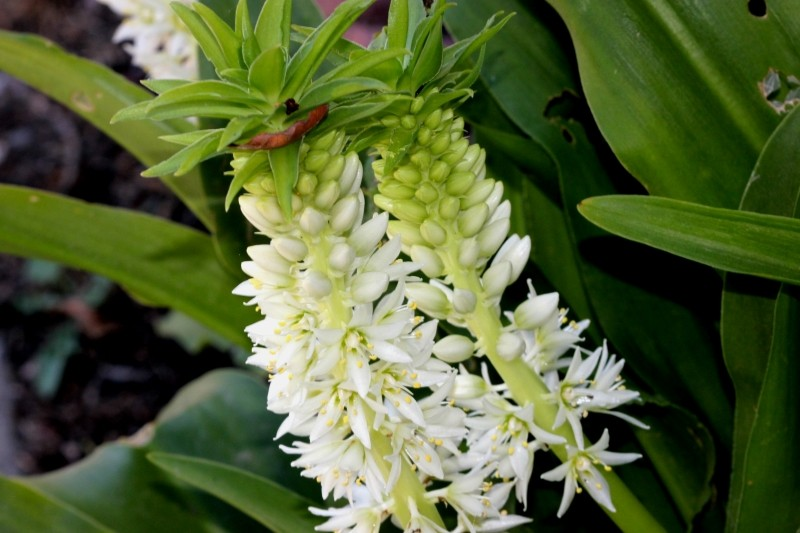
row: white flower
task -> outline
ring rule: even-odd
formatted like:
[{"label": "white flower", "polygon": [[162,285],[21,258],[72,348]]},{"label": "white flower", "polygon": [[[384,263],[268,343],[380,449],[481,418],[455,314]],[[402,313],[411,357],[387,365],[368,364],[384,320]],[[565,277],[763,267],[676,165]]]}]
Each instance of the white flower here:
[{"label": "white flower", "polygon": [[[604,341],[603,347],[597,349],[584,360],[580,350],[576,350],[565,376],[560,381],[556,372],[550,372],[545,376],[545,380],[552,393],[549,399],[559,406],[553,428],[560,427],[566,420],[571,424],[575,438],[575,442],[581,445],[583,438],[581,419],[586,417],[589,412],[605,413],[616,416],[644,429],[649,427],[627,414],[612,411],[617,407],[639,398],[639,392],[625,389],[620,373],[624,365],[624,360],[616,361],[615,356],[608,354],[607,345]],[[594,379],[589,378],[594,372]]]},{"label": "white flower", "polygon": [[619,453],[606,451],[609,441],[608,431],[606,428],[598,442],[584,450],[567,445],[568,459],[565,463],[541,475],[541,478],[550,481],[557,481],[566,480],[561,502],[557,515],[559,518],[564,515],[571,503],[576,493],[582,492],[582,488],[586,490],[594,500],[611,511],[615,512],[607,482],[596,465],[600,466],[606,471],[610,471],[612,466],[629,463],[641,457],[639,453]]},{"label": "white flower", "polygon": [[[143,69],[153,79],[197,79],[197,46],[192,36],[181,20],[173,13],[167,0],[98,0],[124,18],[113,38],[114,42],[123,43],[123,47],[132,57],[132,62]],[[191,0],[179,0],[188,5]]]}]

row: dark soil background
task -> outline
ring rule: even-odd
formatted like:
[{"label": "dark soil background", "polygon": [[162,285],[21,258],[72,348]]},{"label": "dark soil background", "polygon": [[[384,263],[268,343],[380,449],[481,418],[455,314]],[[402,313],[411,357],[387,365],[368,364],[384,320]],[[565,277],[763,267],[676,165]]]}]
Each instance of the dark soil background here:
[{"label": "dark soil background", "polygon": [[[32,261],[0,254],[0,473],[25,475],[51,471],[80,459],[104,442],[132,434],[154,418],[180,387],[209,370],[233,364],[230,352],[201,345],[184,349],[196,339],[179,324],[176,328],[184,343],[175,342],[175,335],[159,335],[168,312],[141,306],[115,285],[99,277],[40,261]],[[141,165],[106,136],[59,104],[0,72],[0,183],[36,187],[89,201],[139,210],[198,227],[197,221],[159,180],[140,178]],[[100,62],[136,82],[144,73],[131,65],[127,54],[110,40],[120,19],[96,0],[1,0],[0,29],[34,33],[46,37],[72,53]],[[377,2],[348,36],[364,43],[384,24],[387,0]],[[320,0],[323,11],[329,13],[340,0]]]}]

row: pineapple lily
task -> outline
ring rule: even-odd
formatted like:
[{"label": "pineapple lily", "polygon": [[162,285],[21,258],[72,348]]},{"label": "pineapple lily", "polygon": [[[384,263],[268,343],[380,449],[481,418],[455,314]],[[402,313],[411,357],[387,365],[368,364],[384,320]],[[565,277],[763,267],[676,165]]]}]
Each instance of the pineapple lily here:
[{"label": "pineapple lily", "polygon": [[[586,322],[569,322],[555,294],[538,295],[530,284],[530,297],[512,312],[502,313],[502,292],[520,277],[530,254],[530,238],[509,234],[510,203],[503,200],[503,184],[487,176],[484,151],[467,139],[456,106],[469,96],[482,59],[482,46],[508,19],[492,20],[476,36],[443,49],[441,31],[445,3],[392,2],[388,27],[366,51],[339,39],[370,1],[347,0],[315,31],[299,29],[300,48],[290,57],[289,1],[269,0],[253,26],[244,1],[238,3],[235,28],[227,27],[208,7],[173,5],[216,70],[219,80],[147,82],[159,97],[124,110],[116,119],[160,119],[196,116],[227,120],[226,125],[166,138],[186,147],[145,173],[152,176],[185,173],[201,161],[226,152],[233,155],[227,206],[238,196],[242,213],[270,243],[250,247],[242,270],[251,278],[236,288],[264,317],[246,329],[255,346],[248,362],[270,373],[268,409],[287,416],[279,432],[301,438],[283,450],[297,458],[291,463],[321,484],[323,497],[348,500],[343,508],[311,511],[328,519],[318,530],[376,531],[387,517],[408,531],[446,531],[437,503],[453,507],[458,518],[454,531],[500,531],[527,521],[504,510],[511,490],[525,506],[536,450],[551,449],[564,463],[541,477],[565,482],[560,517],[582,485],[599,504],[614,513],[613,497],[629,513],[647,514],[609,469],[601,473],[592,464],[614,465],[634,461],[639,455],[607,453],[608,430],[595,445],[587,445],[580,421],[590,412],[606,412],[638,398],[638,393],[624,390],[618,377],[623,365],[603,348],[592,352],[578,347]],[[367,219],[360,151],[372,149],[378,213]],[[503,382],[494,386],[486,366],[480,377],[449,365],[485,356]],[[460,330],[437,340],[438,320]],[[478,68],[467,63],[478,52]],[[330,70],[314,77],[323,64]],[[643,427],[626,414],[619,417]],[[349,60],[336,59],[345,49]]]}]

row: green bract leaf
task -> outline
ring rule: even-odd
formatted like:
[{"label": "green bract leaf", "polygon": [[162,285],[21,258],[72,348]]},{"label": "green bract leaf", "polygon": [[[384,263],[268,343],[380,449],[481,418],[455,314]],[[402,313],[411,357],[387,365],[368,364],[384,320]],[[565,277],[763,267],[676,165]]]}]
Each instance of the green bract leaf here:
[{"label": "green bract leaf", "polygon": [[151,102],[148,112],[156,113],[163,107],[173,107],[179,104],[201,101],[218,101],[222,103],[233,103],[251,106],[263,105],[263,100],[257,97],[240,87],[228,82],[216,80],[202,80],[179,86],[161,94]]},{"label": "green bract leaf", "polygon": [[225,272],[216,260],[210,239],[202,233],[158,218],[121,209],[95,205],[28,188],[0,185],[0,251],[22,256],[47,259],[103,275],[117,282],[156,305],[178,309],[232,341],[245,346],[250,344],[243,332],[243,326],[252,320],[252,312],[241,305],[241,300],[230,293],[238,280]]},{"label": "green bract leaf", "polygon": [[225,210],[227,211],[238,193],[241,189],[254,175],[267,169],[269,162],[269,152],[264,150],[259,150],[253,152],[242,167],[237,170],[227,192],[225,200]]},{"label": "green bract leaf", "polygon": [[199,14],[185,5],[178,2],[173,2],[170,6],[189,29],[206,57],[212,64],[219,73],[228,68],[237,68],[241,66],[237,62],[229,62],[226,53],[214,33]]},{"label": "green bract leaf", "polygon": [[281,46],[277,46],[272,48],[264,50],[253,62],[250,67],[249,74],[249,82],[253,88],[262,92],[268,101],[273,104],[278,104],[282,87],[283,88],[287,58],[287,50]]},{"label": "green bract leaf", "polygon": [[292,205],[291,201],[294,186],[298,180],[299,166],[300,142],[295,142],[283,147],[269,150],[269,160],[275,181],[277,201],[287,219],[291,218],[292,214]]},{"label": "green bract leaf", "polygon": [[169,90],[191,83],[191,81],[187,80],[163,79],[145,79],[140,82],[141,84],[157,94],[160,94]]},{"label": "green bract leaf", "polygon": [[266,0],[260,13],[255,28],[255,36],[261,50],[267,50],[278,47],[288,50],[290,42],[291,20],[292,13],[290,0]]},{"label": "green bract leaf", "polygon": [[[146,106],[151,98],[151,94],[107,68],[87,60],[68,54],[51,42],[35,36],[23,35],[0,31],[0,69],[18,78],[63,104],[108,135],[146,165],[153,165],[175,153],[175,147],[159,138],[160,136],[180,133],[192,129],[191,124],[184,120],[155,123],[149,122],[132,122],[124,124],[110,124],[110,119],[121,109],[138,102]],[[213,228],[213,218],[205,201],[202,185],[197,175],[193,174],[177,179],[167,178],[163,180],[208,228]]]},{"label": "green bract leaf", "polygon": [[217,146],[217,151],[222,151],[243,137],[249,137],[252,131],[259,128],[264,122],[267,117],[259,115],[257,116],[238,117],[231,119],[225,128]]},{"label": "green bract leaf", "polygon": [[201,139],[210,133],[216,131],[216,129],[204,129],[202,130],[197,130],[190,132],[179,134],[162,136],[161,139],[176,144],[184,146],[188,146]]},{"label": "green bract leaf", "polygon": [[[390,75],[388,76],[383,72],[393,73],[399,76],[402,72],[402,68],[397,58],[410,54],[404,49],[391,49],[376,51],[361,51],[353,53],[349,61],[333,69],[316,80],[312,87],[335,79],[356,77],[369,71],[370,77],[376,78],[387,83],[397,80]],[[379,71],[376,67],[381,67]]]},{"label": "green bract leaf", "polygon": [[597,225],[613,233],[719,269],[800,284],[800,220],[783,217],[709,207],[665,198],[634,196],[608,196],[586,199],[578,208],[583,215]]},{"label": "green bract leaf", "polygon": [[311,109],[326,103],[336,101],[341,98],[357,93],[371,91],[387,91],[391,88],[381,81],[369,78],[361,77],[353,78],[337,79],[313,86],[301,99],[299,102],[301,109]]},{"label": "green bract leaf", "polygon": [[149,460],[176,477],[219,498],[253,518],[276,533],[293,533],[303,531],[312,531],[319,521],[311,516],[306,509],[315,503],[302,497],[273,481],[221,463],[179,455],[160,453],[154,453],[147,456]]},{"label": "green bract leaf", "polygon": [[302,93],[319,67],[344,33],[360,15],[372,4],[374,0],[346,0],[307,38],[290,61],[287,71],[286,84],[281,94],[280,100],[295,97]]},{"label": "green bract leaf", "polygon": [[[425,16],[425,9],[422,0],[413,0],[404,2],[398,1],[394,1],[390,3],[389,8],[386,37],[387,40],[386,45],[386,49],[400,49],[407,50],[411,49],[414,31]],[[409,62],[410,56],[404,59],[404,66]]]},{"label": "green bract leaf", "polygon": [[149,168],[141,174],[145,177],[158,177],[172,174],[179,176],[186,173],[196,166],[197,164],[218,154],[218,149],[219,141],[223,133],[221,129],[211,130],[205,135],[188,146],[184,148],[166,160],[154,166]]},{"label": "green bract leaf", "polygon": [[204,21],[213,34],[218,44],[224,55],[227,68],[238,68],[243,67],[240,55],[242,40],[227,23],[220,18],[214,11],[207,6],[199,2],[193,4],[194,9]]}]

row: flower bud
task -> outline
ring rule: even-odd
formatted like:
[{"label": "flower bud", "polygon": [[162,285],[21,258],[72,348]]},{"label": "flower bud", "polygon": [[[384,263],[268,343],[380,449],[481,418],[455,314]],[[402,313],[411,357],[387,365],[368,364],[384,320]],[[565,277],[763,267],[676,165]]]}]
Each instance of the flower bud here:
[{"label": "flower bud", "polygon": [[279,274],[288,275],[290,272],[291,263],[281,256],[272,245],[256,245],[247,247],[247,254],[263,269]]},{"label": "flower bud", "polygon": [[355,252],[351,246],[344,242],[337,242],[332,248],[328,260],[329,266],[338,273],[344,273],[349,271],[352,267],[356,256]]},{"label": "flower bud", "polygon": [[512,282],[516,280],[522,272],[529,259],[531,247],[531,241],[529,236],[526,236],[521,239],[516,235],[511,235],[502,246],[492,262],[497,262],[503,260],[508,261],[512,267]]},{"label": "flower bud", "polygon": [[338,180],[345,166],[345,158],[340,154],[331,157],[327,165],[321,170],[317,174],[321,181],[325,181]]},{"label": "flower bud", "polygon": [[363,167],[357,153],[353,152],[349,152],[345,158],[345,166],[338,178],[340,186],[340,190],[345,194],[352,194],[360,189],[363,176]]},{"label": "flower bud", "polygon": [[373,252],[383,238],[386,232],[388,224],[388,213],[382,213],[375,216],[371,219],[353,230],[348,239],[348,242],[355,252],[358,257],[366,256]]},{"label": "flower bud", "polygon": [[454,166],[454,170],[459,171],[472,171],[472,168],[479,159],[482,151],[481,146],[474,144],[468,147],[462,159]]},{"label": "flower bud", "polygon": [[475,239],[476,238],[466,238],[459,245],[459,263],[463,268],[471,269],[475,267],[478,261],[479,255],[479,247]]},{"label": "flower bud", "polygon": [[466,209],[483,202],[488,198],[494,188],[495,182],[493,179],[486,179],[482,180],[478,180],[474,183],[460,200],[461,209]]},{"label": "flower bud", "polygon": [[460,139],[450,144],[450,148],[446,153],[441,156],[441,160],[452,166],[456,165],[464,156],[469,146],[469,141],[464,138],[460,138]]},{"label": "flower bud", "polygon": [[387,233],[390,237],[395,236],[400,236],[403,246],[407,248],[416,244],[425,245],[426,241],[421,236],[419,226],[406,221],[393,220],[388,223]]},{"label": "flower bud", "polygon": [[473,291],[466,289],[455,288],[453,296],[453,306],[455,311],[461,314],[468,314],[474,312],[477,302],[477,297]]},{"label": "flower bud", "polygon": [[389,282],[389,276],[383,272],[366,272],[357,275],[352,279],[351,292],[352,299],[357,303],[367,303],[374,302],[386,292]]},{"label": "flower bud", "polygon": [[419,282],[414,282],[406,285],[406,293],[409,299],[415,303],[424,312],[432,317],[442,319],[447,317],[451,310],[451,306],[444,292],[436,286],[427,283]]},{"label": "flower bud", "polygon": [[384,175],[385,163],[387,162],[383,159],[376,159],[371,164],[374,174],[379,177]]},{"label": "flower bud", "polygon": [[555,319],[558,313],[558,305],[559,297],[558,293],[554,292],[535,296],[521,303],[514,312],[514,321],[518,328],[528,330],[536,329]]},{"label": "flower bud", "polygon": [[329,151],[329,150],[337,139],[339,132],[335,130],[332,130],[318,137],[315,137],[311,146],[315,150],[322,150]]},{"label": "flower bud", "polygon": [[440,155],[444,153],[451,145],[450,133],[446,131],[442,131],[435,135],[432,140],[429,147],[433,155]]},{"label": "flower bud", "polygon": [[393,174],[394,178],[407,185],[416,185],[422,180],[422,176],[419,170],[410,165],[404,165],[396,169]]},{"label": "flower bud", "polygon": [[488,296],[492,297],[501,295],[510,282],[512,271],[510,263],[504,261],[493,265],[485,271],[482,277],[482,282],[484,290]]},{"label": "flower bud", "polygon": [[429,218],[424,221],[420,226],[419,231],[423,238],[432,245],[437,246],[443,245],[447,239],[447,234],[445,229],[435,221]]},{"label": "flower bud", "polygon": [[451,397],[457,401],[464,401],[478,399],[490,392],[490,387],[485,380],[478,376],[473,374],[458,374],[455,379],[455,383],[451,392]]},{"label": "flower bud", "polygon": [[378,190],[384,195],[393,199],[409,199],[415,196],[416,190],[412,187],[404,184],[394,179],[390,178],[378,184]]},{"label": "flower bud", "polygon": [[459,196],[467,192],[476,180],[476,176],[471,172],[467,171],[468,172],[452,172],[449,176],[446,183],[446,190],[448,194],[455,196]]},{"label": "flower bud", "polygon": [[343,234],[351,229],[362,218],[363,205],[358,195],[352,194],[341,199],[335,204],[331,210],[330,226],[335,233]]},{"label": "flower bud", "polygon": [[438,278],[444,273],[444,265],[438,254],[428,246],[414,245],[411,248],[410,255],[413,262],[419,264],[423,273],[430,278]]},{"label": "flower bud", "polygon": [[449,175],[451,171],[450,166],[445,163],[441,161],[437,160],[431,164],[429,172],[429,177],[431,181],[438,183],[444,182]]},{"label": "flower bud", "polygon": [[413,115],[405,115],[400,118],[400,123],[401,127],[408,130],[412,130],[416,128],[417,124],[416,117]]},{"label": "flower bud", "polygon": [[335,181],[325,181],[317,189],[314,200],[314,205],[324,212],[329,212],[331,208],[339,197],[340,191],[339,183]]},{"label": "flower bud", "polygon": [[510,223],[509,219],[502,219],[488,224],[477,234],[477,241],[480,248],[480,255],[483,257],[491,257],[500,247],[503,243],[507,235],[510,228]]},{"label": "flower bud", "polygon": [[418,114],[422,108],[425,102],[424,98],[420,96],[416,96],[412,101],[410,108],[410,112],[414,115]]},{"label": "flower bud", "polygon": [[315,236],[319,234],[327,225],[327,218],[320,212],[312,207],[307,207],[303,209],[299,218],[299,225],[301,230],[308,235]]},{"label": "flower bud", "polygon": [[455,334],[446,336],[434,344],[433,349],[434,355],[441,360],[450,363],[459,363],[468,359],[473,355],[475,348],[473,341],[465,336]]},{"label": "flower bud", "polygon": [[467,237],[471,237],[477,234],[483,227],[489,215],[489,209],[485,204],[481,203],[460,213],[457,220],[458,229],[462,236]]},{"label": "flower bud", "polygon": [[413,199],[401,199],[393,202],[394,209],[392,212],[397,218],[417,224],[421,224],[428,216],[427,207],[417,200]]},{"label": "flower bud", "polygon": [[302,282],[303,290],[310,296],[317,299],[327,297],[332,291],[332,284],[329,278],[317,271],[309,270]]},{"label": "flower bud", "polygon": [[489,196],[486,200],[486,202],[490,209],[490,211],[494,211],[502,200],[504,192],[504,187],[502,181],[497,181],[494,188]]},{"label": "flower bud", "polygon": [[308,171],[312,173],[316,173],[326,166],[330,159],[330,155],[327,151],[323,150],[311,149],[307,154],[303,160],[303,167]]},{"label": "flower bud", "polygon": [[496,348],[497,354],[505,360],[510,361],[521,356],[524,350],[525,346],[523,339],[520,336],[510,332],[503,332],[500,336]]},{"label": "flower bud", "polygon": [[421,184],[415,191],[414,195],[418,200],[424,204],[430,204],[437,200],[439,196],[438,190],[434,186],[427,182]]},{"label": "flower bud", "polygon": [[255,262],[253,261],[244,261],[241,265],[242,270],[249,276],[271,287],[287,287],[292,285],[294,280],[292,276],[272,272],[265,269]]},{"label": "flower bud", "polygon": [[410,156],[410,159],[413,164],[419,168],[429,168],[432,162],[432,158],[431,153],[425,149],[421,149],[416,152]]},{"label": "flower bud", "polygon": [[430,142],[432,137],[431,130],[425,126],[421,126],[417,132],[416,136],[416,140],[419,145],[424,146],[428,145]]},{"label": "flower bud", "polygon": [[464,119],[460,116],[454,118],[452,123],[450,127],[450,133],[451,141],[454,142],[458,141],[459,139],[463,137],[464,129]]},{"label": "flower bud", "polygon": [[308,255],[308,249],[305,243],[298,239],[291,237],[277,237],[271,240],[271,244],[283,258],[291,262],[300,262]]},{"label": "flower bud", "polygon": [[[259,201],[257,197],[250,195],[243,195],[239,197],[240,209],[247,220],[255,227],[262,232],[269,233],[275,223],[269,218],[268,219],[259,207]],[[279,216],[278,223],[282,222],[282,217]],[[280,215],[280,211],[278,208],[278,215]]]},{"label": "flower bud", "polygon": [[386,115],[380,119],[382,125],[388,128],[392,128],[397,127],[400,123],[400,118],[395,115]]},{"label": "flower bud", "polygon": [[454,220],[457,216],[460,210],[460,202],[457,198],[450,196],[446,196],[439,201],[439,215],[445,220]]},{"label": "flower bud", "polygon": [[424,123],[428,128],[433,129],[437,128],[440,124],[442,119],[442,113],[441,109],[435,109],[424,119]]},{"label": "flower bud", "polygon": [[304,171],[299,173],[297,184],[294,186],[298,194],[305,196],[312,194],[315,190],[318,182],[317,178],[314,174]]}]

